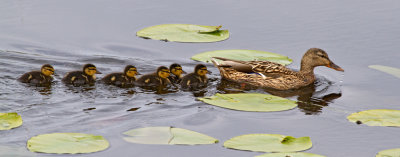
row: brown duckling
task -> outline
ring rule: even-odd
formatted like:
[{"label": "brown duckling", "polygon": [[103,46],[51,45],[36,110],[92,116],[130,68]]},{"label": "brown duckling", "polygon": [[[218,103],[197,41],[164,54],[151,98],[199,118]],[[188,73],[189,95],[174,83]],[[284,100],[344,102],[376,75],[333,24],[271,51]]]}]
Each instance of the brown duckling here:
[{"label": "brown duckling", "polygon": [[137,76],[138,72],[136,67],[132,65],[127,65],[124,70],[124,72],[118,73],[112,73],[105,76],[102,80],[104,83],[114,85],[120,87],[131,87],[134,85],[136,78],[136,74]]},{"label": "brown duckling", "polygon": [[143,86],[161,86],[171,84],[171,83],[168,78],[170,76],[170,72],[168,68],[164,66],[159,66],[161,67],[158,67],[156,72],[154,73],[147,74],[140,77],[136,82],[138,85]]},{"label": "brown duckling", "polygon": [[171,74],[168,78],[171,82],[172,83],[179,84],[181,82],[182,78],[181,74],[186,74],[185,70],[184,72],[181,65],[176,63],[170,65],[169,69],[172,75]]},{"label": "brown duckling", "polygon": [[82,71],[73,71],[66,74],[62,80],[65,84],[70,84],[75,86],[88,85],[94,85],[96,78],[95,74],[101,74],[101,72],[97,70],[96,66],[95,66],[92,64],[85,64]]},{"label": "brown duckling", "polygon": [[206,87],[208,82],[208,79],[206,75],[211,73],[212,72],[208,71],[206,66],[202,64],[199,64],[195,66],[194,71],[193,73],[188,74],[183,77],[181,83],[180,83],[182,88],[189,88],[194,89]]},{"label": "brown duckling", "polygon": [[23,83],[27,83],[32,84],[39,86],[48,86],[52,84],[53,79],[52,75],[54,74],[54,68],[49,64],[44,64],[41,68],[41,70],[39,71],[33,71],[23,74],[18,80]]},{"label": "brown duckling", "polygon": [[[230,59],[219,57],[213,57],[214,59],[212,61],[214,66],[218,67],[222,78],[239,83],[244,83],[259,87],[263,87],[281,90],[295,89],[309,85],[315,82],[315,78],[313,69],[318,66],[325,66],[334,69],[338,71],[344,71],[342,68],[335,64],[329,59],[328,54],[324,50],[317,48],[310,48],[303,56],[301,62],[301,66],[300,71],[294,71],[288,68],[283,65],[277,63],[266,61],[242,61]],[[218,59],[223,61],[219,63],[215,59]]]}]

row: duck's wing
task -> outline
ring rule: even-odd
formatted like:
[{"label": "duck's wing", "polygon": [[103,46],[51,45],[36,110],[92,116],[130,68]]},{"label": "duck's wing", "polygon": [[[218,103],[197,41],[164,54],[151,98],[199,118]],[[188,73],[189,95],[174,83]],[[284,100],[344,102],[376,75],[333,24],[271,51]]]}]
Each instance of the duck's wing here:
[{"label": "duck's wing", "polygon": [[293,75],[297,72],[295,72],[281,64],[268,61],[243,61],[218,57],[212,57],[223,61],[217,66],[220,67],[228,67],[236,70],[240,72],[251,73],[261,73],[268,76],[273,77],[275,77],[285,75]]}]

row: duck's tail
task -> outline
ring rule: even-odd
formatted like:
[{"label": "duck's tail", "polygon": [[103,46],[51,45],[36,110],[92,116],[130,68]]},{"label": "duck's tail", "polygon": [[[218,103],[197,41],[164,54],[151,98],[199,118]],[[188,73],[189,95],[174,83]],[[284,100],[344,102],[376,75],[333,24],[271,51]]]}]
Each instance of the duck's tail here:
[{"label": "duck's tail", "polygon": [[221,77],[224,77],[224,75],[226,72],[223,65],[222,67],[221,64],[218,63],[215,59],[215,57],[212,57],[211,60],[214,66],[218,68],[220,72]]}]

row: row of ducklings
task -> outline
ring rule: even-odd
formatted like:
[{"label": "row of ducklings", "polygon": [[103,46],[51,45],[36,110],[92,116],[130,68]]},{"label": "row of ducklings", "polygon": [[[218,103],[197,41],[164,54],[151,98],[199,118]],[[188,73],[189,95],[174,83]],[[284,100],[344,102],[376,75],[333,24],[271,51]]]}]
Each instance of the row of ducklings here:
[{"label": "row of ducklings", "polygon": [[[201,64],[196,65],[193,73],[188,74],[182,77],[182,74],[187,74],[183,70],[181,65],[174,63],[168,68],[164,66],[161,66],[157,68],[156,72],[147,74],[140,77],[137,80],[135,76],[139,74],[136,67],[132,65],[127,65],[123,72],[118,72],[109,74],[102,78],[101,81],[106,84],[114,85],[120,87],[131,87],[135,85],[142,86],[162,86],[170,84],[180,84],[184,88],[196,88],[203,87],[207,85],[208,81],[206,74],[210,73],[205,65]],[[75,71],[69,72],[63,77],[62,82],[66,84],[77,86],[88,85],[93,85],[96,81],[96,74],[101,74],[101,72],[97,70],[96,66],[92,64],[85,64],[82,71]],[[40,71],[32,71],[24,74],[18,79],[20,82],[27,83],[39,86],[46,86],[51,85],[53,80],[54,68],[50,64],[46,64],[42,66]]]}]

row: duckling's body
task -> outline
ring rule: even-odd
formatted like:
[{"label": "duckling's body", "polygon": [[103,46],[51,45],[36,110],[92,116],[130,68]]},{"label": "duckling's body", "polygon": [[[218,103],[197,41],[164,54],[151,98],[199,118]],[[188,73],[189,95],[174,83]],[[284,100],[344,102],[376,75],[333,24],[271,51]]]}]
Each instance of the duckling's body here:
[{"label": "duckling's body", "polygon": [[136,78],[135,76],[137,73],[136,67],[132,66],[133,65],[128,65],[127,67],[126,65],[124,72],[116,73],[112,73],[105,76],[102,80],[104,83],[114,85],[120,87],[133,87],[135,83]]},{"label": "duckling's body", "polygon": [[327,53],[321,49],[315,48],[310,48],[304,55],[301,62],[301,67],[300,71],[294,71],[288,68],[283,65],[277,63],[266,61],[242,61],[229,59],[218,57],[213,57],[217,59],[222,60],[222,62],[218,63],[214,60],[213,61],[214,65],[220,70],[221,77],[228,80],[240,83],[244,83],[259,87],[263,87],[276,89],[281,90],[295,89],[306,86],[312,84],[315,80],[315,76],[313,71],[315,67],[320,66],[326,66],[339,71],[344,71],[340,67],[333,63],[328,57]]},{"label": "duckling's body", "polygon": [[54,72],[54,68],[50,65],[48,64],[46,64],[42,66],[41,71],[33,71],[23,74],[18,80],[23,83],[27,83],[39,86],[50,86],[53,80],[53,77],[51,76]]},{"label": "duckling's body", "polygon": [[171,83],[178,84],[182,81],[182,77],[181,74],[185,74],[186,72],[182,70],[182,66],[176,63],[173,64],[172,63],[169,69],[172,75],[171,75],[167,78],[169,79]]},{"label": "duckling's body", "polygon": [[167,67],[163,66],[160,66],[155,73],[152,73],[141,76],[136,82],[138,85],[143,86],[164,86],[172,83],[170,81],[168,78],[169,76],[169,70]]},{"label": "duckling's body", "polygon": [[83,71],[73,71],[66,74],[62,80],[65,84],[68,84],[76,86],[89,85],[94,85],[96,81],[96,77],[95,74],[101,74],[96,68],[93,64],[87,64],[83,66]]},{"label": "duckling's body", "polygon": [[193,73],[188,74],[183,77],[181,83],[180,83],[182,88],[186,88],[195,89],[202,88],[206,87],[208,83],[208,79],[206,75],[206,74],[210,72],[207,69],[207,67],[201,64],[197,64],[195,68]]}]

